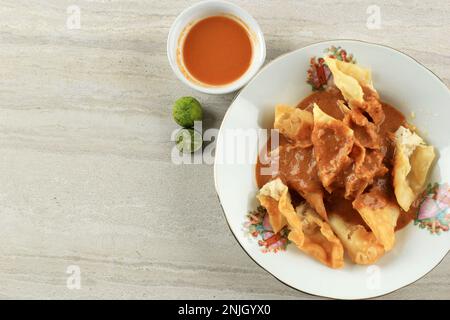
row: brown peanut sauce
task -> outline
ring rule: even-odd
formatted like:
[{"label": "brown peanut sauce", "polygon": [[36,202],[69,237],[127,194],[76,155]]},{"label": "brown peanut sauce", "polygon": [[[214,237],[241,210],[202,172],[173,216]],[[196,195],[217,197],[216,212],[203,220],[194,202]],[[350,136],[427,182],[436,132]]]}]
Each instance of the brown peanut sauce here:
[{"label": "brown peanut sauce", "polygon": [[[284,148],[284,152],[280,153],[280,171],[271,175],[261,175],[261,169],[271,165],[263,163],[259,156],[256,166],[256,181],[259,188],[276,177],[280,177],[289,188],[294,197],[298,197],[298,183],[305,190],[314,191],[321,187],[316,180],[310,176],[311,170],[314,166],[314,159],[312,147],[296,149],[292,148],[288,140],[280,135],[280,148]],[[387,103],[381,102],[384,118],[376,127],[377,133],[381,138],[380,149],[384,156],[383,163],[388,170],[384,175],[375,179],[372,185],[388,196],[389,201],[396,202],[393,190],[391,173],[394,149],[393,138],[395,131],[401,126],[407,126],[405,116],[393,106]],[[304,98],[297,106],[299,109],[310,110],[313,103],[317,104],[323,111],[335,119],[342,120],[345,116],[343,111],[337,105],[338,100],[345,100],[339,90],[331,87],[331,90],[317,91]],[[343,191],[338,188],[331,193],[324,191],[324,201],[327,212],[340,215],[346,221],[353,224],[360,224],[368,228],[359,214],[352,206],[352,201],[344,198]],[[397,222],[396,230],[403,228],[413,220],[417,211],[417,205],[413,205],[407,213],[402,210]],[[270,140],[269,138],[265,151],[270,154]],[[292,172],[294,177],[290,177],[282,172]]]}]

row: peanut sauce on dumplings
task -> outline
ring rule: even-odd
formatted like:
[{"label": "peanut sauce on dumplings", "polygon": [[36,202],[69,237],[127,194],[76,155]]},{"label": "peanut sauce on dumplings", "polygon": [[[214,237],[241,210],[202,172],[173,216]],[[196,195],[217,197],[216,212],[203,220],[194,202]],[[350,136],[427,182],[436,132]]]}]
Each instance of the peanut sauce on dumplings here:
[{"label": "peanut sauce on dumplings", "polygon": [[[340,91],[336,88],[315,92],[305,98],[296,106],[301,109],[312,111],[312,106],[315,102],[324,113],[347,124],[351,127],[358,142],[365,151],[367,163],[360,162],[359,171],[355,173],[355,167],[358,162],[358,155],[354,149],[347,155],[354,160],[346,170],[342,169],[340,174],[335,177],[329,190],[324,190],[317,176],[317,164],[312,152],[322,152],[327,160],[331,162],[335,161],[336,147],[335,143],[342,143],[341,138],[323,140],[323,147],[318,150],[314,151],[312,147],[301,148],[291,145],[287,139],[280,135],[279,169],[273,176],[267,175],[261,175],[261,168],[271,166],[262,162],[258,159],[256,166],[256,178],[257,184],[260,188],[276,176],[280,177],[289,188],[290,192],[302,196],[314,192],[323,195],[323,202],[328,213],[332,213],[340,216],[349,223],[363,225],[366,229],[370,230],[356,209],[352,206],[352,202],[358,194],[371,189],[375,190],[372,194],[382,193],[387,196],[387,202],[396,203],[392,185],[391,171],[395,146],[392,140],[392,136],[399,127],[407,125],[404,115],[394,107],[377,99],[373,99],[373,103],[381,104],[377,112],[370,104],[358,113],[355,118],[349,118],[342,109],[338,108],[338,101],[344,99]],[[413,205],[409,211],[401,213],[397,222],[396,230],[403,228],[414,218],[414,213],[417,207]],[[374,207],[381,205],[376,198],[372,199],[368,197],[365,201],[373,202]],[[365,89],[365,98],[370,101],[370,90]],[[357,125],[363,120],[368,118],[370,123],[365,122],[365,127]],[[270,145],[270,139],[267,144],[268,149]],[[377,122],[376,126],[371,122]],[[268,155],[271,150],[267,150]]]}]

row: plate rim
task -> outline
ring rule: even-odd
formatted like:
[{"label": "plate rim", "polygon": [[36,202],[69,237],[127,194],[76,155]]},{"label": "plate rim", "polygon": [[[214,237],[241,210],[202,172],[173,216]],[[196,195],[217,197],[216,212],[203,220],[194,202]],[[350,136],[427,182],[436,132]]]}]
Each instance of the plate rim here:
[{"label": "plate rim", "polygon": [[[243,88],[236,93],[222,119],[217,138],[217,141],[220,141],[220,137],[222,133],[222,128],[225,121],[229,115],[230,111],[233,106],[236,99],[254,82],[258,75],[275,62],[298,51],[321,44],[340,42],[350,42],[359,43],[386,48],[400,54],[407,58],[408,58],[435,77],[443,88],[447,89],[448,94],[450,95],[450,90],[441,78],[434,73],[433,71],[411,56],[399,50],[387,45],[362,40],[346,38],[348,39],[332,39],[310,43],[294,50],[284,53],[275,58],[263,66]],[[222,213],[224,215],[226,223],[234,238],[241,248],[253,262],[267,273],[284,285],[297,291],[312,296],[329,299],[355,300],[362,299],[373,299],[386,296],[411,285],[422,279],[440,265],[447,256],[450,250],[450,247],[447,251],[436,265],[428,271],[415,280],[398,288],[394,289],[382,294],[374,295],[369,295],[358,298],[338,298],[309,292],[295,287],[280,279],[259,263],[252,256],[243,246],[235,233],[234,233],[224,209],[222,203],[218,189],[217,180],[217,169],[218,165],[215,157],[213,170],[215,191],[219,202]]]}]

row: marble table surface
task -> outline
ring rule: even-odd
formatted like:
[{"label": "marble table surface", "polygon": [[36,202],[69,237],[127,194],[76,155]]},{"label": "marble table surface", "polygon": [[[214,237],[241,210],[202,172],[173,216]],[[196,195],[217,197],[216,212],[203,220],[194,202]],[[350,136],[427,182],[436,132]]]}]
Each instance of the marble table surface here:
[{"label": "marble table surface", "polygon": [[[169,27],[179,12],[196,1],[114,0],[31,1],[21,0],[0,0],[0,220],[0,298],[65,298],[135,299],[148,298],[219,298],[310,299],[315,298],[283,285],[249,259],[236,242],[228,228],[215,193],[212,165],[176,165],[171,162],[171,134],[177,127],[170,116],[173,100],[183,95],[195,95],[205,107],[205,127],[217,129],[234,95],[210,96],[194,92],[180,82],[171,71],[166,55],[166,40]],[[372,1],[346,1],[241,0],[233,1],[249,11],[258,21],[265,34],[267,45],[267,62],[284,53],[318,41],[330,39],[359,39],[392,46],[416,58],[450,86],[450,3],[446,1],[377,1],[381,19],[377,29],[370,23]],[[450,257],[448,256],[433,271],[415,283],[382,298],[421,299],[450,298]]]}]

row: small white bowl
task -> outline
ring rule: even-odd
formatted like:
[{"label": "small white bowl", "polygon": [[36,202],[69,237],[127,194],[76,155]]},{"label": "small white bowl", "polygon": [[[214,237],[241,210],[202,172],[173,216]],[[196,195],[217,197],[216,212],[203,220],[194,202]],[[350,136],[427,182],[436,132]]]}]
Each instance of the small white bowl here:
[{"label": "small white bowl", "polygon": [[[266,53],[266,48],[263,34],[256,20],[246,11],[234,4],[225,1],[213,0],[208,0],[196,4],[184,10],[176,19],[172,25],[168,35],[167,48],[167,53],[170,64],[174,72],[179,79],[192,88],[203,93],[214,94],[223,94],[232,92],[237,90],[244,86],[258,71],[265,61]],[[181,54],[182,37],[186,28],[190,26],[197,21],[207,17],[216,15],[230,15],[235,17],[241,21],[247,28],[252,41],[253,51],[252,61],[247,71],[239,79],[227,84],[218,86],[214,86],[201,83],[192,78],[188,78],[180,65],[180,61],[182,61]]]}]

